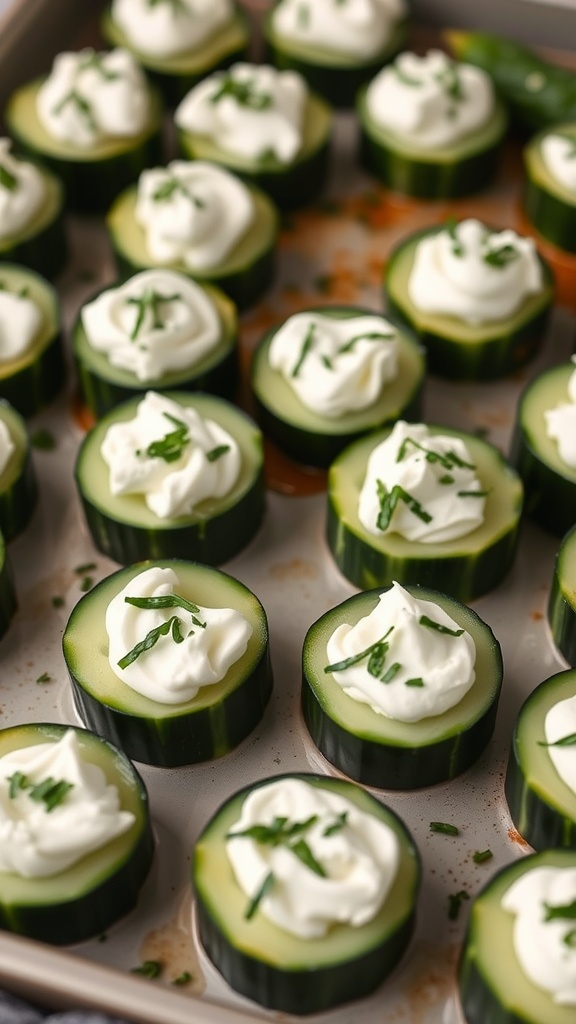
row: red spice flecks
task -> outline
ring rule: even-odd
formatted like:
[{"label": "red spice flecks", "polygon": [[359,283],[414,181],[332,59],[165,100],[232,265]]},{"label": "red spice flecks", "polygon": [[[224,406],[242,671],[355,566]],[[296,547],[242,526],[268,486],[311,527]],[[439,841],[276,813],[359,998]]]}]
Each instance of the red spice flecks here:
[{"label": "red spice flecks", "polygon": [[541,621],[544,617],[543,613],[540,611],[533,611],[531,612],[530,613],[530,617],[533,621],[537,622]]},{"label": "red spice flecks", "polygon": [[89,431],[96,423],[96,418],[91,410],[81,400],[78,396],[73,399],[72,406],[72,413],[73,419],[79,429],[85,432]]},{"label": "red spice flecks", "polygon": [[520,834],[516,829],[511,827],[507,831],[508,836],[511,842],[523,847],[528,848],[529,846]]}]

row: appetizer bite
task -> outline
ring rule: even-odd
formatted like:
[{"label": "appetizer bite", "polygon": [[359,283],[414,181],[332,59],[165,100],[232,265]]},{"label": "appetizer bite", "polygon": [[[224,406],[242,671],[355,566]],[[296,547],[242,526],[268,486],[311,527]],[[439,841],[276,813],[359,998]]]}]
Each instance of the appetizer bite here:
[{"label": "appetizer bite", "polygon": [[338,107],[353,105],[357,90],[374,76],[405,44],[408,22],[406,0],[347,0],[346,4],[333,0],[314,0],[303,4],[301,0],[278,0],[263,19],[263,32],[274,63],[279,68],[299,71],[313,90]]},{"label": "appetizer bite", "polygon": [[367,792],[349,782],[318,775],[300,774],[263,780],[233,795],[206,825],[195,846],[192,872],[200,937],[207,954],[232,988],[265,1007],[295,1014],[317,1013],[370,994],[382,983],[403,956],[413,931],[420,878],[419,854],[407,829],[396,815]]},{"label": "appetizer bite", "polygon": [[538,233],[558,248],[576,255],[576,121],[542,130],[530,139],[524,150],[524,165],[526,177],[524,195],[524,207],[528,220]]},{"label": "appetizer bite", "polygon": [[0,138],[0,263],[6,260],[29,267],[50,280],[58,276],[66,262],[68,253],[64,225],[64,196],[61,183],[48,169],[17,157],[11,152],[12,142],[7,138]]},{"label": "appetizer bite", "polygon": [[261,190],[240,180],[237,176],[209,161],[174,161],[166,167],[150,168],[141,174],[137,183],[120,194],[108,212],[106,221],[119,272],[124,278],[144,268],[159,267],[184,273],[202,282],[218,285],[242,309],[256,302],[271,284],[275,267],[275,252],[278,230],[278,213],[273,203]]},{"label": "appetizer bite", "polygon": [[88,527],[97,548],[114,560],[124,565],[151,558],[185,557],[215,566],[233,557],[249,543],[260,528],[265,506],[262,435],[253,422],[240,410],[223,399],[206,394],[177,392],[167,395],[148,391],[143,398],[135,397],[109,411],[85,437],[76,459],[75,476]]},{"label": "appetizer bite", "polygon": [[452,220],[442,225],[414,233],[400,242],[390,257],[385,274],[385,293],[390,310],[410,327],[426,347],[430,371],[448,378],[478,381],[501,377],[521,367],[537,353],[543,342],[554,293],[553,274],[539,254],[532,239],[520,236],[511,229],[496,231],[472,218],[459,222]]},{"label": "appetizer bite", "polygon": [[23,149],[41,160],[64,181],[67,207],[84,212],[105,211],[119,191],[135,180],[142,169],[161,159],[161,125],[162,107],[158,96],[150,87],[144,73],[131,54],[122,49],[101,53],[88,48],[77,52],[65,52],[57,55],[49,76],[31,82],[18,89],[9,100],[4,114],[9,131]]},{"label": "appetizer bite", "polygon": [[185,275],[171,270],[153,269],[137,274],[124,283],[104,290],[82,307],[73,330],[73,350],[84,400],[97,417],[133,395],[151,389],[168,391],[180,388],[191,391],[202,390],[232,398],[238,382],[237,349],[238,318],[235,306],[218,288],[197,283]]},{"label": "appetizer bite", "polygon": [[175,111],[175,120],[181,151],[186,158],[213,161],[259,185],[284,210],[303,206],[315,198],[322,188],[328,171],[329,146],[333,120],[331,110],[324,100],[310,91],[301,75],[292,71],[278,71],[274,67],[240,62],[223,71],[208,76],[185,96]]},{"label": "appetizer bite", "polygon": [[455,198],[476,192],[490,183],[495,173],[508,122],[505,109],[496,96],[490,77],[483,71],[471,65],[457,63],[440,50],[432,50],[422,56],[409,52],[402,52],[360,91],[357,105],[361,128],[361,156],[364,166],[389,188],[396,192],[426,200]]},{"label": "appetizer bite", "polygon": [[85,730],[61,724],[34,724],[17,725],[0,731],[0,818],[2,822],[2,843],[0,847],[0,923],[3,929],[54,944],[72,944],[103,933],[135,906],[153,859],[153,840],[146,787],[127,757],[104,739]]},{"label": "appetizer bite", "polygon": [[121,747],[130,758],[162,767],[173,767],[222,757],[245,739],[260,721],[272,691],[266,614],[257,598],[237,580],[207,566],[179,560],[133,565],[108,577],[82,598],[71,614],[63,638],[63,650],[77,710],[85,724]]},{"label": "appetizer bite", "polygon": [[542,527],[561,537],[576,523],[576,356],[571,362],[558,364],[541,373],[526,386],[517,405],[516,418],[511,447],[511,459],[523,481],[526,494],[526,513]]},{"label": "appetizer bite", "polygon": [[520,709],[514,729],[505,782],[505,792],[512,821],[522,838],[535,849],[568,848],[576,852],[576,671],[568,670],[551,676],[532,691]]},{"label": "appetizer bite", "polygon": [[522,481],[496,448],[478,437],[444,427],[398,421],[395,425],[361,439],[348,447],[332,464],[329,471],[327,537],[331,553],[342,574],[360,590],[392,585],[395,580],[402,584],[418,584],[438,590],[466,603],[496,587],[511,568],[517,544],[523,497]]},{"label": "appetizer bite", "polygon": [[491,630],[471,609],[438,592],[416,587],[403,588],[395,582],[390,589],[358,593],[329,611],[310,627],[304,641],[302,661],[302,707],[304,720],[315,745],[334,767],[359,783],[384,789],[409,790],[449,781],[470,767],[483,752],[493,732],[503,675],[502,651]]},{"label": "appetizer bite", "polygon": [[576,522],[562,540],[556,556],[548,605],[547,615],[554,643],[562,655],[570,665],[576,666]]},{"label": "appetizer bite", "polygon": [[21,416],[5,400],[0,400],[0,530],[5,542],[9,542],[26,528],[35,509],[38,497],[38,487],[26,425]]},{"label": "appetizer bite", "polygon": [[254,353],[251,369],[251,384],[256,404],[257,417],[266,435],[300,463],[326,468],[350,442],[366,433],[401,418],[416,419],[420,411],[420,397],[425,371],[425,354],[410,335],[382,316],[356,307],[329,306],[308,309],[293,315],[264,335]]}]

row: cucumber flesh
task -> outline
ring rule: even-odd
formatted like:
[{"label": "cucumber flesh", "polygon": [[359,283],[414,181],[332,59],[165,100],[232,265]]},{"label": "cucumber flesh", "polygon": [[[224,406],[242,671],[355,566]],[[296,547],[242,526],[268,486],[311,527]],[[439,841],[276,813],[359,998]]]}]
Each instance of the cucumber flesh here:
[{"label": "cucumber flesh", "polygon": [[0,400],[0,419],[7,428],[12,442],[15,446],[0,476],[0,530],[7,543],[25,529],[36,506],[38,495],[37,480],[32,459],[29,440],[25,424],[19,414],[5,401]]},{"label": "cucumber flesh", "polygon": [[576,524],[564,537],[557,553],[549,599],[547,615],[554,642],[563,656],[570,665],[576,666]]},{"label": "cucumber flesh", "polygon": [[530,139],[525,148],[523,156],[526,177],[524,195],[524,208],[528,219],[541,236],[567,252],[576,253],[576,192],[567,188],[551,175],[543,159],[541,146],[544,138],[552,133],[570,137],[576,146],[576,123],[559,124],[552,132],[546,129]]},{"label": "cucumber flesh", "polygon": [[2,260],[28,267],[49,280],[56,278],[65,266],[68,256],[68,249],[64,221],[64,192],[60,181],[44,167],[38,167],[44,181],[45,193],[43,202],[30,221],[13,236],[0,238],[0,274],[2,269]]}]

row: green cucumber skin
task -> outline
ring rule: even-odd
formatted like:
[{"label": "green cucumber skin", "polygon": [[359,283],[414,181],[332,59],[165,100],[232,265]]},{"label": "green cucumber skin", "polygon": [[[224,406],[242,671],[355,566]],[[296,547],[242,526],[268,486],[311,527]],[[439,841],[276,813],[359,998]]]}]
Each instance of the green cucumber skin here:
[{"label": "green cucumber skin", "polygon": [[459,973],[460,999],[465,1020],[471,1024],[535,1024],[526,1018],[503,1006],[484,977],[472,956],[465,952],[460,962]]},{"label": "green cucumber skin", "polygon": [[25,529],[30,521],[36,507],[38,499],[38,486],[31,453],[28,449],[24,456],[21,471],[11,487],[0,493],[0,529],[5,541],[9,542]]},{"label": "green cucumber skin", "polygon": [[3,536],[0,533],[0,638],[4,636],[8,630],[12,619],[17,609],[18,604],[14,582],[13,573]]},{"label": "green cucumber skin", "polygon": [[562,563],[563,552],[573,551],[576,540],[576,526],[574,526],[563,539],[561,546],[557,554],[548,603],[547,615],[553,639],[556,646],[568,663],[572,666],[576,666],[576,579],[564,578],[564,571]]},{"label": "green cucumber skin", "polygon": [[576,253],[576,205],[570,206],[528,177],[525,183],[524,200],[525,215],[541,236],[560,248],[568,252]]},{"label": "green cucumber skin", "polygon": [[514,429],[511,446],[510,460],[517,470],[523,481],[525,489],[525,514],[540,526],[561,538],[576,522],[576,482],[560,475],[540,458],[532,445],[518,420]]},{"label": "green cucumber skin", "polygon": [[62,334],[59,330],[34,361],[13,375],[0,379],[0,397],[8,402],[25,418],[30,418],[51,402],[62,389],[67,373],[63,349]]},{"label": "green cucumber skin", "polygon": [[576,821],[563,815],[540,796],[536,790],[529,785],[519,764],[514,736],[506,773],[504,792],[513,822],[518,832],[531,847],[538,851],[554,848],[562,848],[576,851]]},{"label": "green cucumber skin", "polygon": [[61,272],[67,263],[69,254],[64,219],[63,208],[56,217],[41,231],[32,237],[22,240],[9,248],[3,246],[0,250],[0,273],[3,260],[30,268],[48,280],[53,281]]}]

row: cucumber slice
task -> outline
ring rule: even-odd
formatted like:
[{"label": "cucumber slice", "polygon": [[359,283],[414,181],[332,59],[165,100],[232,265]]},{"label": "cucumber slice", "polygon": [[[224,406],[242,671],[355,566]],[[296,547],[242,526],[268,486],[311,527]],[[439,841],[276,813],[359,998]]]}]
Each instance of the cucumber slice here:
[{"label": "cucumber slice", "polygon": [[139,64],[144,67],[163,94],[167,103],[174,107],[192,87],[209,74],[218,69],[225,68],[239,60],[246,59],[250,42],[250,27],[246,12],[235,5],[233,16],[228,23],[203,42],[199,49],[164,58],[145,53],[133,47],[122,30],[114,21],[109,7],[104,11],[101,21],[101,29],[104,37],[111,46],[121,47],[132,52]]},{"label": "cucumber slice", "polygon": [[54,398],[63,386],[66,374],[66,368],[62,345],[58,296],[46,280],[27,268],[3,262],[0,266],[0,283],[8,290],[15,293],[25,291],[30,299],[39,307],[43,322],[36,336],[26,351],[21,356],[0,362],[0,397],[6,400],[22,415],[27,418],[34,415]]},{"label": "cucumber slice", "polygon": [[[251,369],[251,384],[256,404],[257,416],[265,434],[296,460],[309,465],[326,468],[348,444],[370,431],[401,418],[412,420],[418,419],[420,412],[420,400],[425,371],[425,360],[422,350],[409,334],[403,331],[398,333],[398,373],[395,379],[386,383],[379,398],[367,408],[330,418],[321,416],[303,404],[281,373],[270,366],[268,358],[269,349],[278,327],[266,332],[254,353]],[[343,319],[365,315],[367,310],[350,306],[311,307],[307,312]]]},{"label": "cucumber slice", "polygon": [[486,125],[437,152],[408,143],[398,135],[375,122],[369,113],[366,101],[366,86],[358,94],[357,111],[361,129],[361,160],[364,167],[390,189],[401,194],[428,200],[456,198],[473,194],[490,184],[497,170],[502,144],[507,131],[508,119],[503,103],[497,102],[493,114]]},{"label": "cucumber slice", "polygon": [[[72,330],[72,343],[77,372],[84,401],[94,414],[99,417],[122,402],[136,395],[143,397],[147,389],[169,391],[177,389],[206,391],[232,399],[238,385],[238,364],[237,345],[238,319],[235,305],[218,289],[207,284],[202,286],[218,312],[221,328],[221,336],[211,352],[185,370],[167,373],[160,378],[143,383],[130,371],[112,365],[106,354],[95,349],[89,342],[79,313]],[[108,286],[92,296],[88,301],[95,299],[97,294],[112,287]]]},{"label": "cucumber slice", "polygon": [[401,847],[399,870],[392,888],[381,909],[373,920],[362,926],[335,925],[323,939],[300,939],[279,928],[260,914],[246,921],[246,896],[234,879],[225,848],[225,837],[238,819],[242,804],[250,789],[269,783],[267,778],[233,795],[216,813],[201,834],[195,847],[193,873],[200,937],[208,955],[233,989],[264,1006],[295,1014],[318,1013],[347,1001],[368,995],[386,978],[405,952],[413,930],[416,901],[420,878],[420,865],[418,852],[406,828],[396,815],[367,792],[347,781],[321,776],[301,774],[294,777],[341,795],[382,820],[395,831]]},{"label": "cucumber slice", "polygon": [[6,401],[0,400],[0,419],[7,427],[11,440],[15,446],[4,469],[0,475],[0,530],[7,543],[25,529],[36,506],[38,495],[37,483],[26,426],[20,415]]},{"label": "cucumber slice", "polygon": [[333,124],[332,110],[321,97],[309,92],[304,113],[302,146],[295,160],[290,164],[283,164],[271,155],[255,161],[220,148],[210,137],[177,129],[180,153],[187,159],[207,160],[221,165],[258,186],[268,194],[283,211],[302,207],[311,202],[322,189],[328,172],[329,147]]},{"label": "cucumber slice", "polygon": [[36,97],[44,79],[37,79],[19,88],[8,101],[4,114],[8,130],[24,151],[41,160],[63,181],[67,206],[75,211],[90,213],[104,212],[119,192],[135,181],[142,170],[162,161],[162,104],[157,90],[151,90],[151,110],[148,128],[137,136],[110,138],[87,150],[78,149],[49,135],[36,114]]},{"label": "cucumber slice", "polygon": [[30,221],[15,234],[9,237],[0,238],[0,274],[3,261],[24,265],[50,280],[55,279],[64,267],[68,257],[68,249],[64,221],[64,194],[62,185],[58,178],[45,167],[37,166],[44,182],[45,195],[43,204]]},{"label": "cucumber slice", "polygon": [[521,707],[514,729],[505,782],[505,793],[511,817],[516,828],[525,841],[538,850],[564,847],[576,851],[576,795],[560,777],[549,755],[547,747],[542,745],[546,740],[544,723],[547,712],[558,702],[576,696],[576,672],[569,670],[554,675],[536,687]]},{"label": "cucumber slice", "polygon": [[448,613],[473,639],[476,649],[476,678],[472,687],[458,704],[442,714],[409,723],[398,721],[378,714],[369,706],[350,697],[325,669],[328,662],[326,651],[327,640],[341,623],[354,625],[376,607],[381,591],[375,590],[354,595],[326,613],[309,628],[304,641],[302,663],[302,707],[304,720],[314,742],[325,758],[341,772],[364,785],[393,790],[409,790],[441,783],[459,775],[477,760],[490,740],[494,727],[503,674],[501,649],[491,630],[472,610],[440,593],[419,587],[407,587],[416,599],[434,602]]},{"label": "cucumber slice", "polygon": [[[24,878],[12,873],[0,872],[0,924],[2,928],[39,940],[61,945],[79,942],[102,933],[134,907],[151,865],[154,845],[146,790],[140,777],[125,755],[100,737],[79,728],[74,730],[86,760],[99,766],[109,782],[118,788],[122,809],[133,812],[136,821],[128,831],[58,874],[47,878]],[[0,731],[0,757],[19,748],[60,740],[70,726],[59,724],[34,723],[15,726]]]},{"label": "cucumber slice", "polygon": [[332,105],[340,108],[353,106],[357,91],[374,76],[380,69],[397,55],[406,43],[408,35],[408,20],[404,17],[395,25],[387,42],[378,55],[366,59],[285,38],[274,30],[272,12],[268,11],[264,16],[262,30],[274,64],[281,70],[295,70],[303,76],[312,90],[322,96]]},{"label": "cucumber slice", "polygon": [[532,869],[539,867],[576,868],[576,854],[567,851],[547,850],[541,853],[529,855],[507,866],[494,876],[471,903],[469,920],[458,971],[458,980],[460,1001],[467,1024],[552,1024],[574,1024],[574,1006],[556,1004],[545,990],[534,985],[521,968],[514,949],[513,938],[514,915],[502,908],[501,900],[513,882]]},{"label": "cucumber slice", "polygon": [[221,499],[206,499],[188,516],[162,520],[149,510],[141,495],[110,495],[108,468],[100,452],[101,443],[109,427],[115,422],[133,419],[140,397],[131,399],[107,413],[86,436],[79,450],[75,468],[75,477],[89,530],[96,547],[107,556],[124,565],[137,561],[185,556],[210,565],[218,565],[233,557],[252,540],[262,521],[265,501],[262,435],[250,418],[225,400],[210,395],[177,392],[170,395],[172,399],[197,410],[202,417],[212,419],[235,437],[242,453],[242,466],[239,478],[230,493]]},{"label": "cucumber slice", "polygon": [[179,594],[204,607],[228,607],[240,611],[254,628],[245,653],[230,669],[220,682],[200,689],[195,699],[177,704],[163,704],[139,694],[116,676],[109,665],[105,617],[108,604],[135,577],[151,565],[132,565],[109,576],[81,599],[72,612],[63,635],[63,650],[77,710],[87,726],[117,745],[132,759],[162,767],[173,767],[222,757],[233,749],[251,733],[262,717],[272,691],[272,683],[266,614],[257,598],[243,584],[220,571],[195,563],[173,560],[153,563],[162,567],[175,569],[180,581]]},{"label": "cucumber slice", "polygon": [[547,613],[549,623],[555,645],[569,664],[576,667],[576,525],[564,536],[556,557]]},{"label": "cucumber slice", "polygon": [[542,236],[560,248],[569,252],[576,253],[576,193],[564,186],[551,175],[542,158],[541,146],[544,138],[551,134],[560,134],[573,139],[576,146],[576,122],[560,124],[551,133],[550,129],[542,131],[530,139],[523,152],[525,175],[524,208],[529,221]]},{"label": "cucumber slice", "polygon": [[[161,264],[166,268],[184,273],[202,282],[217,285],[242,309],[254,304],[269,287],[275,273],[275,250],[279,226],[278,212],[271,201],[261,190],[249,185],[255,204],[256,213],[253,224],[224,261],[204,273],[192,272],[183,263]],[[118,196],[107,214],[106,223],[119,274],[124,278],[144,269],[157,266],[147,249],[144,231],[135,218],[137,187],[131,187]]]},{"label": "cucumber slice", "polygon": [[419,584],[441,591],[460,601],[469,602],[497,586],[512,566],[517,544],[523,496],[522,484],[517,474],[495,447],[477,437],[444,427],[428,425],[431,432],[463,437],[468,447],[482,484],[482,489],[487,491],[484,523],[460,539],[438,543],[411,542],[396,534],[376,536],[367,533],[358,519],[358,501],[370,452],[390,433],[391,427],[361,439],[348,447],[329,469],[327,536],[329,547],[339,569],[348,580],[363,590],[391,585],[394,580],[404,585]]},{"label": "cucumber slice", "polygon": [[391,254],[385,273],[385,292],[388,305],[392,312],[411,328],[426,348],[431,372],[450,379],[477,381],[494,379],[514,372],[535,356],[544,341],[547,320],[552,306],[554,291],[553,275],[546,262],[539,256],[543,274],[543,287],[541,293],[528,297],[510,318],[473,326],[454,316],[422,312],[415,307],[409,297],[408,285],[418,244],[425,237],[439,231],[443,227],[433,227],[410,235],[401,242]]},{"label": "cucumber slice", "polygon": [[569,377],[574,370],[574,363],[563,363],[546,370],[528,384],[522,393],[518,403],[510,457],[523,481],[526,495],[526,513],[542,527],[561,537],[572,527],[576,518],[576,469],[572,469],[560,458],[556,442],[546,435],[544,412],[567,400],[567,389]]},{"label": "cucumber slice", "polygon": [[0,639],[6,634],[17,608],[17,598],[14,583],[12,568],[6,548],[6,544],[3,536],[0,532]]}]

